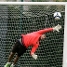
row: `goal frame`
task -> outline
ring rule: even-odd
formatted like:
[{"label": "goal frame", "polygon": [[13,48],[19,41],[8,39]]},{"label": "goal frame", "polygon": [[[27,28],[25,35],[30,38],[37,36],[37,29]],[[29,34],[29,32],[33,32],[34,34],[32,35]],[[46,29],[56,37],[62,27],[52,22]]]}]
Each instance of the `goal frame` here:
[{"label": "goal frame", "polygon": [[65,15],[64,28],[64,37],[63,50],[63,60],[62,67],[67,67],[67,2],[0,2],[0,5],[64,5],[65,7]]}]

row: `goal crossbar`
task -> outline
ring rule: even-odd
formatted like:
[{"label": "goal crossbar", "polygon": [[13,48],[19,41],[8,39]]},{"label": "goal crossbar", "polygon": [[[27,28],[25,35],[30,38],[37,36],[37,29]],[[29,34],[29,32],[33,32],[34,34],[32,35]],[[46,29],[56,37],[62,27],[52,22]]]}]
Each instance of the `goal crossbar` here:
[{"label": "goal crossbar", "polygon": [[65,5],[67,3],[65,2],[0,2],[0,5]]}]

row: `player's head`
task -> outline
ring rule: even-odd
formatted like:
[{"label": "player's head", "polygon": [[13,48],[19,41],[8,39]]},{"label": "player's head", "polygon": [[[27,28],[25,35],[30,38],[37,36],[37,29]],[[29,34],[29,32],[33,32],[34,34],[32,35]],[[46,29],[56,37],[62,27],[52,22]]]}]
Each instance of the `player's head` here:
[{"label": "player's head", "polygon": [[42,36],[41,34],[41,39],[47,38],[46,37],[46,35],[44,33]]}]

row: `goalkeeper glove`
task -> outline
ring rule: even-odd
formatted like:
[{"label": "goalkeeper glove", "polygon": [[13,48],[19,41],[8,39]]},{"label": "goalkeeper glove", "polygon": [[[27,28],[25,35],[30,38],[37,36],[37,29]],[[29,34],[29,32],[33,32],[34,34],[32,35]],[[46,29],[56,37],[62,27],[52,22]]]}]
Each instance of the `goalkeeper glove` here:
[{"label": "goalkeeper glove", "polygon": [[59,32],[60,29],[62,28],[61,25],[58,24],[57,26],[53,27],[53,30]]},{"label": "goalkeeper glove", "polygon": [[36,60],[37,59],[37,55],[33,53],[32,52],[32,57]]}]

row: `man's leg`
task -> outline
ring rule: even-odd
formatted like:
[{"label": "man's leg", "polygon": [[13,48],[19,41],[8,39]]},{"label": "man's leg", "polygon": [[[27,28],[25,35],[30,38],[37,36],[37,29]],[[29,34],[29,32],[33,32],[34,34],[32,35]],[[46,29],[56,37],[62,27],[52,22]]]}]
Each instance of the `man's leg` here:
[{"label": "man's leg", "polygon": [[27,48],[24,46],[18,41],[16,45],[17,45],[17,50],[16,48],[17,52],[16,50],[17,54],[15,58],[14,57],[14,62],[12,63],[10,67],[14,67],[20,56],[24,54],[22,53],[25,53]]},{"label": "man's leg", "polygon": [[11,63],[10,63],[15,53],[11,52],[9,56],[8,61],[5,65],[4,67],[9,67]]},{"label": "man's leg", "polygon": [[14,67],[19,58],[18,54],[14,59],[14,61],[11,65],[10,67]]},{"label": "man's leg", "polygon": [[19,57],[18,54],[14,60],[14,64],[16,64],[17,60],[18,62]]},{"label": "man's leg", "polygon": [[12,62],[11,61],[15,53],[11,52],[8,59],[8,62]]}]

